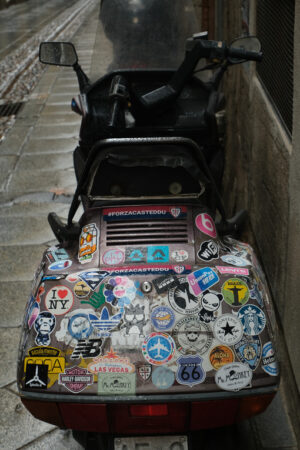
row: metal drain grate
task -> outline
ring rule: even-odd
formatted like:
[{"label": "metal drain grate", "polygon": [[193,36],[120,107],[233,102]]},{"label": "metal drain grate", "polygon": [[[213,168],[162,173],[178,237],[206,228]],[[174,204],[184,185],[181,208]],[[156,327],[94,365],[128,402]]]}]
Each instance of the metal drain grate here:
[{"label": "metal drain grate", "polygon": [[16,103],[7,103],[0,105],[0,117],[10,116],[13,115],[17,115],[17,114],[21,108],[24,103],[25,102],[18,102]]}]

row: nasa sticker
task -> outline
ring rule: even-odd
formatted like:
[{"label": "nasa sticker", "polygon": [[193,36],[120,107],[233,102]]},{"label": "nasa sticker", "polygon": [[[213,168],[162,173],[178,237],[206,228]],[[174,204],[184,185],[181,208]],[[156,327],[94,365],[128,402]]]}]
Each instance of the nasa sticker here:
[{"label": "nasa sticker", "polygon": [[171,361],[174,355],[175,351],[175,344],[171,336],[165,333],[152,332],[146,339],[145,338],[142,348],[143,355],[147,361],[151,364],[156,365],[162,365]]},{"label": "nasa sticker", "polygon": [[173,309],[178,312],[182,314],[186,314],[190,315],[198,312],[200,304],[199,305],[199,300],[196,296],[191,293],[189,284],[186,277],[184,277],[179,279],[179,286],[176,287],[169,290],[169,302]]},{"label": "nasa sticker", "polygon": [[264,344],[262,352],[262,367],[264,371],[268,374],[272,376],[276,376],[279,374],[278,365],[276,359],[274,350],[271,342],[270,341],[265,344]]},{"label": "nasa sticker", "polygon": [[236,362],[234,363],[226,364],[217,371],[215,375],[215,381],[218,386],[222,389],[228,391],[238,391],[244,388],[249,385],[252,379],[252,371],[248,365],[246,364]]},{"label": "nasa sticker", "polygon": [[153,325],[156,329],[160,331],[164,331],[169,329],[173,327],[175,320],[175,315],[171,308],[164,306],[161,306],[154,308],[151,314],[151,321]]},{"label": "nasa sticker", "polygon": [[243,327],[241,322],[238,318],[231,314],[224,314],[215,320],[213,332],[216,339],[218,339],[222,344],[229,345],[233,345],[240,341],[243,335]]},{"label": "nasa sticker", "polygon": [[241,308],[238,313],[238,317],[241,321],[244,328],[244,333],[248,335],[252,336],[260,334],[263,330],[265,326],[266,322],[266,318],[264,313],[257,305],[249,304],[251,305],[246,305]]},{"label": "nasa sticker", "polygon": [[201,322],[196,318],[192,317],[187,317],[180,320],[176,325],[173,331],[174,339],[178,350],[183,354],[198,354],[202,355],[209,349],[212,343],[212,333],[208,325]]},{"label": "nasa sticker", "polygon": [[74,300],[73,294],[71,290],[66,286],[56,286],[50,289],[47,294],[45,298],[45,305],[47,309],[55,315],[62,315],[67,313],[72,308]]},{"label": "nasa sticker", "polygon": [[157,388],[162,389],[167,389],[171,387],[174,383],[175,379],[175,375],[173,371],[172,371],[166,367],[162,366],[155,368],[152,375],[152,382]]}]

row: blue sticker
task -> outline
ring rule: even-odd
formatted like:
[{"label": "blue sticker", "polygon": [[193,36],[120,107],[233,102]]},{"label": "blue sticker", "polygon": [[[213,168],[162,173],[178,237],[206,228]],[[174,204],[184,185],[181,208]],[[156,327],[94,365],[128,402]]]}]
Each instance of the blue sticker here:
[{"label": "blue sticker", "polygon": [[167,246],[150,246],[149,248],[148,246],[147,261],[149,263],[156,263],[160,262],[162,263],[169,262],[169,247]]},{"label": "blue sticker", "polygon": [[94,314],[89,313],[89,318],[92,325],[95,328],[99,331],[98,334],[100,336],[110,336],[109,332],[116,327],[119,323],[121,319],[123,314],[121,313],[116,314],[112,316],[110,316],[107,307],[104,307],[101,312],[100,317],[100,318]]},{"label": "blue sticker", "polygon": [[154,332],[149,335],[145,340],[142,346],[142,351],[145,358],[149,363],[156,365],[161,365],[170,362],[174,355],[175,349],[175,344],[171,336],[167,334],[163,333],[158,333]]},{"label": "blue sticker", "polygon": [[239,309],[238,316],[242,323],[244,329],[244,333],[252,336],[260,334],[263,330],[265,326],[266,322],[266,318],[264,312],[258,307],[254,305],[250,304],[251,305],[246,305]]},{"label": "blue sticker", "polygon": [[83,281],[93,290],[95,290],[106,276],[110,273],[106,271],[94,270],[95,271],[90,271],[82,272],[78,274],[78,277]]},{"label": "blue sticker", "polygon": [[208,289],[219,281],[219,278],[215,271],[208,267],[206,267],[193,272],[187,276],[188,281],[192,289],[194,294],[197,296],[203,292]]},{"label": "blue sticker", "polygon": [[175,315],[173,311],[169,308],[165,306],[159,306],[154,309],[151,314],[151,320],[155,328],[161,331],[164,331],[169,329],[173,327],[175,320]]},{"label": "blue sticker", "polygon": [[146,260],[147,248],[145,247],[135,248],[129,247],[125,249],[125,262],[133,263],[134,261],[135,263],[142,262],[146,262]]},{"label": "blue sticker", "polygon": [[176,361],[179,367],[176,374],[176,379],[178,383],[187,385],[193,387],[194,385],[202,383],[205,379],[206,373],[202,367],[203,358],[197,355],[193,356],[182,356]]},{"label": "blue sticker", "polygon": [[242,363],[247,363],[253,372],[257,367],[259,363],[261,355],[261,342],[259,336],[254,336],[244,335],[240,341],[234,345],[235,352]]},{"label": "blue sticker", "polygon": [[68,268],[72,265],[72,261],[70,260],[65,260],[63,261],[55,262],[49,265],[48,269],[52,271],[59,270],[63,270]]},{"label": "blue sticker", "polygon": [[271,342],[270,341],[265,344],[264,344],[262,352],[262,367],[265,372],[272,376],[277,376],[279,373],[278,365],[276,359],[274,350]]},{"label": "blue sticker", "polygon": [[35,342],[37,346],[42,346],[40,345],[46,346],[50,345],[51,341],[51,339],[50,335],[54,329],[56,324],[56,320],[55,316],[51,313],[50,312],[42,311],[38,316],[34,323],[34,327],[36,331],[37,335],[36,334]]},{"label": "blue sticker", "polygon": [[168,389],[174,384],[175,378],[175,374],[169,369],[163,366],[159,367],[157,367],[153,372],[152,377],[152,381],[155,386],[160,389]]},{"label": "blue sticker", "polygon": [[64,248],[50,247],[52,248],[49,248],[46,255],[50,263],[67,260],[70,257]]},{"label": "blue sticker", "polygon": [[81,314],[76,314],[71,317],[68,324],[68,330],[71,336],[76,339],[83,339],[87,338],[92,334],[93,330],[93,328],[89,320],[89,317],[85,314],[83,314],[79,313]]}]

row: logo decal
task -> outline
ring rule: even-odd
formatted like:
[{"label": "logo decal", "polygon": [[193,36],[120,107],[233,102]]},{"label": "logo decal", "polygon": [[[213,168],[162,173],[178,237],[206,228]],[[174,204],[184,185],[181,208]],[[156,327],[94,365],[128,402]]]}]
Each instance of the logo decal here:
[{"label": "logo decal", "polygon": [[223,284],[222,289],[222,293],[224,297],[225,302],[231,306],[235,307],[239,307],[243,305],[248,302],[249,296],[249,289],[247,283],[242,280],[238,278],[230,278]]},{"label": "logo decal", "polygon": [[167,246],[150,246],[149,248],[148,246],[147,261],[149,263],[156,263],[158,262],[165,263],[169,261],[169,247]]},{"label": "logo decal", "polygon": [[97,240],[98,230],[95,223],[86,225],[82,229],[81,234],[79,240],[79,247],[78,258],[79,262],[83,264],[91,261],[97,249]]},{"label": "logo decal", "polygon": [[152,366],[149,364],[144,364],[137,367],[137,372],[139,376],[140,376],[143,381],[147,381],[150,379],[152,372]]},{"label": "logo decal", "polygon": [[45,305],[48,311],[52,312],[56,315],[62,315],[67,313],[71,309],[73,305],[74,299],[72,292],[68,287],[60,285],[62,286],[56,286],[50,289],[47,294],[45,298]]},{"label": "logo decal", "polygon": [[153,283],[158,294],[162,293],[168,291],[169,289],[179,285],[179,283],[178,279],[174,276],[171,275],[167,277],[163,276],[153,280]]},{"label": "logo decal", "polygon": [[111,350],[105,355],[101,357],[94,358],[93,362],[88,365],[88,370],[93,373],[101,374],[105,373],[109,374],[118,373],[131,373],[135,372],[135,366],[130,362],[129,358],[125,357],[121,357],[115,353],[111,347]]},{"label": "logo decal", "polygon": [[98,395],[134,395],[136,390],[136,373],[123,373],[115,374],[117,373],[111,374],[105,373],[98,377]]},{"label": "logo decal", "polygon": [[175,379],[175,374],[169,369],[163,366],[161,366],[154,369],[152,376],[152,382],[157,388],[162,389],[167,389],[171,387],[174,383]]},{"label": "logo decal", "polygon": [[53,271],[60,270],[64,270],[72,266],[72,261],[70,260],[62,260],[64,261],[55,262],[49,265],[48,268],[49,270]]},{"label": "logo decal", "polygon": [[202,383],[205,380],[206,374],[202,366],[203,359],[197,355],[195,356],[182,356],[176,361],[179,367],[176,374],[176,378],[177,382],[181,384],[185,384],[191,387],[195,386],[194,385]]},{"label": "logo decal", "polygon": [[268,374],[272,376],[276,376],[279,374],[278,365],[276,359],[276,358],[273,347],[271,342],[270,341],[265,344],[264,344],[262,352],[262,367],[264,371]]},{"label": "logo decal", "polygon": [[241,267],[249,265],[251,265],[251,264],[247,259],[233,255],[225,255],[221,256],[221,258],[225,263],[236,266],[241,266]]},{"label": "logo decal", "polygon": [[48,365],[30,364],[31,363],[27,364],[25,382],[25,387],[34,388],[45,389],[47,388],[48,374]]},{"label": "logo decal", "polygon": [[109,250],[105,252],[102,259],[103,259],[103,263],[109,265],[118,265],[123,263],[125,259],[125,255],[123,250],[118,249],[116,250]]},{"label": "logo decal", "polygon": [[188,281],[193,291],[196,296],[200,294],[207,289],[208,289],[215,284],[219,282],[219,278],[215,271],[208,267],[206,267],[193,272],[187,276]]},{"label": "logo decal", "polygon": [[186,277],[184,277],[179,279],[179,286],[178,286],[169,290],[169,302],[173,309],[182,314],[193,314],[199,310],[199,300],[196,296],[191,293],[189,284]]},{"label": "logo decal", "polygon": [[153,332],[146,338],[143,344],[142,349],[143,354],[146,360],[150,363],[154,365],[161,365],[167,363],[171,361],[174,355],[175,351],[175,344],[172,338],[167,334],[163,333],[159,333]]},{"label": "logo decal", "polygon": [[145,247],[141,247],[137,248],[127,247],[125,250],[125,262],[129,263],[134,262],[146,262],[147,258],[146,259],[147,252],[147,248]]},{"label": "logo decal", "polygon": [[98,318],[98,316],[94,314],[89,313],[89,319],[93,327],[97,329],[98,331],[98,335],[101,336],[105,337],[110,335],[110,331],[116,327],[119,323],[122,317],[122,313],[119,313],[112,316],[110,316],[109,312],[106,306],[101,311],[100,318]]},{"label": "logo decal", "polygon": [[222,343],[228,345],[233,345],[241,340],[243,333],[243,329],[241,321],[238,318],[231,314],[224,314],[215,320],[214,327],[214,334],[215,338],[219,340]]},{"label": "logo decal", "polygon": [[215,381],[218,386],[222,389],[228,391],[238,391],[246,387],[251,382],[252,376],[252,372],[247,364],[239,363],[233,363],[222,366],[216,373],[215,376]]},{"label": "logo decal", "polygon": [[241,362],[249,364],[250,369],[254,371],[257,367],[259,363],[261,355],[261,342],[259,336],[250,336],[244,335],[240,341],[233,346],[237,355]]},{"label": "logo decal", "polygon": [[219,248],[217,243],[211,240],[209,241],[202,242],[202,243],[198,252],[198,257],[203,260],[206,261],[210,261],[213,259],[218,259],[219,257]]},{"label": "logo decal", "polygon": [[56,320],[54,315],[49,312],[43,311],[38,316],[35,322],[34,323],[34,327],[36,331],[37,335],[35,339],[35,343],[39,346],[40,345],[47,346],[50,344],[51,340],[50,335],[55,327],[56,323]]},{"label": "logo decal", "polygon": [[177,262],[183,262],[188,259],[188,252],[186,250],[182,249],[180,250],[174,250],[171,255],[172,259],[173,259]]},{"label": "logo decal", "polygon": [[222,294],[212,291],[206,290],[208,291],[203,292],[202,296],[201,297],[201,302],[202,308],[199,313],[199,319],[204,322],[208,323],[213,321],[216,319],[216,315],[217,311],[218,310],[223,299],[223,298]]},{"label": "logo decal", "polygon": [[177,350],[186,355],[191,354],[204,354],[210,347],[213,339],[211,330],[208,325],[202,323],[197,319],[193,317],[187,317],[180,320],[176,325],[173,331],[173,335],[177,346]]},{"label": "logo decal", "polygon": [[222,274],[227,274],[240,275],[249,276],[249,270],[244,268],[233,267],[221,266],[216,266],[217,270]]},{"label": "logo decal", "polygon": [[87,338],[92,334],[93,330],[93,328],[91,324],[87,315],[86,314],[80,313],[81,314],[76,314],[72,316],[69,320],[68,326],[68,330],[71,336],[79,340]]},{"label": "logo decal", "polygon": [[78,342],[71,356],[71,359],[78,359],[79,357],[86,358],[93,358],[101,354],[101,348],[103,341],[103,339],[99,338],[97,339],[82,339],[78,340]]},{"label": "logo decal", "polygon": [[198,215],[197,215],[195,220],[196,226],[201,232],[213,238],[216,238],[217,234],[215,224],[211,216],[206,213],[202,213]]},{"label": "logo decal", "polygon": [[91,290],[89,286],[83,281],[78,281],[74,287],[74,291],[75,295],[79,298],[85,298],[90,294]]},{"label": "logo decal", "polygon": [[109,275],[109,272],[105,271],[97,270],[90,270],[92,271],[80,272],[77,276],[83,281],[94,291],[99,285],[105,277]]},{"label": "logo decal", "polygon": [[223,366],[230,363],[234,362],[234,354],[232,350],[228,347],[224,345],[218,345],[211,350],[209,355],[209,359],[212,366],[215,370],[218,370]]},{"label": "logo decal", "polygon": [[238,311],[238,316],[242,323],[244,328],[244,333],[252,336],[260,334],[264,328],[266,323],[266,319],[265,315],[262,310],[258,307],[254,305],[245,305]]},{"label": "logo decal", "polygon": [[175,315],[173,311],[168,307],[164,306],[160,306],[155,308],[154,308],[151,314],[151,319],[152,323],[156,329],[160,331],[164,331],[169,329],[173,327],[175,320]]},{"label": "logo decal", "polygon": [[65,386],[69,391],[76,394],[80,392],[85,389],[88,385],[92,385],[94,381],[94,377],[92,374],[88,373],[87,369],[76,366],[65,369],[65,373],[59,374],[59,379],[58,384]]}]

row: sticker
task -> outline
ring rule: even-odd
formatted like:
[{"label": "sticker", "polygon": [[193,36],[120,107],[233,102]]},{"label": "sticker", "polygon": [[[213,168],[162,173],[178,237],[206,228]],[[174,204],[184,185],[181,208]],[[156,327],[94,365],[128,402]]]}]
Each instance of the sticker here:
[{"label": "sticker", "polygon": [[187,276],[188,281],[193,291],[196,296],[200,294],[207,289],[208,289],[219,281],[219,278],[215,271],[208,267],[206,267],[193,272]]},{"label": "sticker", "polygon": [[25,387],[30,388],[46,389],[47,388],[48,376],[48,365],[32,364],[28,363],[27,366],[26,374],[25,379]]},{"label": "sticker", "polygon": [[134,274],[141,275],[146,275],[150,274],[159,275],[165,275],[177,273],[182,273],[186,274],[191,272],[191,266],[189,265],[180,266],[168,265],[153,265],[148,266],[146,265],[126,266],[110,268],[104,268],[109,271],[111,276],[134,275]]},{"label": "sticker", "polygon": [[79,313],[81,314],[76,314],[72,316],[69,320],[68,325],[68,330],[71,336],[74,338],[79,340],[87,338],[91,335],[93,331],[93,327],[90,321],[88,316],[85,314]]},{"label": "sticker", "polygon": [[38,316],[35,322],[34,323],[34,327],[36,331],[37,335],[35,339],[35,343],[39,346],[40,345],[47,346],[50,344],[51,340],[50,335],[55,327],[56,323],[56,319],[54,315],[49,312],[45,311],[42,311]]},{"label": "sticker", "polygon": [[214,330],[213,330],[215,338],[219,340],[222,344],[233,345],[240,341],[243,335],[243,327],[241,321],[235,316],[231,314],[224,314],[215,320],[214,326]]},{"label": "sticker", "polygon": [[206,213],[202,213],[198,215],[197,214],[195,221],[196,227],[203,233],[213,238],[216,238],[217,234],[215,224],[211,216]]},{"label": "sticker", "polygon": [[104,253],[102,259],[104,264],[111,265],[117,265],[122,264],[125,260],[125,255],[123,250],[117,249],[115,250],[109,250]]},{"label": "sticker", "polygon": [[52,271],[59,270],[64,270],[72,266],[72,261],[70,260],[65,260],[63,261],[53,263],[48,266],[48,269]]},{"label": "sticker", "polygon": [[233,307],[239,307],[243,305],[248,302],[249,296],[249,289],[247,283],[242,280],[238,278],[230,278],[223,284],[222,289],[222,293],[224,297],[225,302],[229,305]]},{"label": "sticker", "polygon": [[125,335],[128,336],[131,334],[137,334],[140,336],[144,336],[143,328],[147,325],[147,321],[144,309],[146,307],[139,304],[135,305],[131,304],[125,307],[124,310],[123,321],[122,328],[125,328]]},{"label": "sticker", "polygon": [[94,381],[94,377],[92,374],[88,373],[87,369],[77,366],[73,366],[75,367],[65,369],[64,373],[59,374],[58,384],[62,385],[66,388],[71,392],[76,394],[84,390],[88,385],[92,385]]},{"label": "sticker", "polygon": [[169,329],[173,327],[175,320],[175,315],[173,311],[168,307],[164,306],[160,306],[155,308],[154,308],[151,314],[151,320],[153,325],[156,329],[160,331],[164,331]]},{"label": "sticker", "polygon": [[150,246],[148,247],[147,258],[147,262],[150,263],[156,263],[158,262],[165,263],[169,261],[169,247],[167,246]]},{"label": "sticker", "polygon": [[173,267],[175,268],[174,269],[177,274],[181,274],[186,272],[185,268],[186,270],[185,266],[181,266],[177,265]]},{"label": "sticker", "polygon": [[235,352],[241,362],[248,364],[252,371],[256,369],[260,361],[261,353],[261,342],[259,336],[252,336],[244,335],[240,341],[234,345]]},{"label": "sticker", "polygon": [[222,261],[223,261],[228,264],[236,266],[244,266],[251,265],[251,264],[247,259],[232,255],[224,255],[222,256],[221,257]]},{"label": "sticker", "polygon": [[136,373],[105,374],[98,375],[98,395],[134,395],[136,391]]},{"label": "sticker", "polygon": [[262,291],[260,290],[258,285],[256,281],[257,280],[253,280],[253,286],[251,290],[250,291],[250,296],[252,300],[256,300],[261,307],[263,307],[264,306],[263,297]]},{"label": "sticker", "polygon": [[64,248],[58,248],[55,246],[48,248],[46,255],[47,259],[48,259],[49,263],[53,263],[59,261],[66,260],[70,257],[69,256],[67,252]]},{"label": "sticker", "polygon": [[132,207],[109,208],[103,209],[103,219],[107,222],[117,221],[122,220],[131,220],[136,219],[140,220],[151,219],[166,219],[179,218],[181,219],[186,217],[187,208],[183,206],[178,207],[172,206],[134,206]]},{"label": "sticker", "polygon": [[60,285],[62,286],[56,286],[50,289],[47,293],[45,300],[45,305],[48,310],[52,312],[56,315],[62,315],[67,313],[72,308],[74,301],[73,293],[68,287]]},{"label": "sticker", "polygon": [[88,365],[88,370],[93,373],[100,374],[108,374],[110,375],[116,373],[125,373],[127,374],[135,372],[135,366],[130,361],[129,357],[122,357],[116,354],[112,348],[111,348],[109,352],[105,355],[100,357],[94,358],[93,362]]},{"label": "sticker", "polygon": [[231,274],[236,275],[249,276],[249,270],[244,268],[233,267],[221,266],[216,266],[217,270],[222,274]]},{"label": "sticker", "polygon": [[93,358],[98,356],[101,352],[101,347],[103,343],[103,339],[99,338],[95,338],[97,339],[82,339],[78,340],[78,342],[71,356],[71,359],[78,359],[79,357],[86,358]]},{"label": "sticker", "polygon": [[197,356],[181,356],[176,362],[179,367],[178,368],[176,374],[176,379],[178,383],[186,385],[193,387],[194,385],[202,383],[205,379],[206,373],[202,367],[203,360],[200,356],[196,355]]},{"label": "sticker", "polygon": [[179,285],[179,282],[176,276],[170,276],[166,277],[160,277],[152,281],[158,294],[160,294],[167,291],[172,288]]},{"label": "sticker", "polygon": [[238,391],[244,388],[249,385],[252,379],[252,371],[247,364],[235,362],[230,364],[225,365],[218,370],[215,375],[215,381],[218,386],[222,389],[228,391]]},{"label": "sticker", "polygon": [[196,296],[191,293],[189,284],[186,277],[184,277],[179,279],[179,286],[172,288],[169,292],[169,302],[173,309],[182,314],[193,314],[198,312],[200,304],[199,300]]},{"label": "sticker", "polygon": [[218,370],[223,366],[230,363],[234,362],[234,354],[232,350],[228,347],[224,345],[218,345],[211,350],[209,355],[209,359],[212,366],[215,370]]},{"label": "sticker", "polygon": [[187,251],[183,249],[179,250],[174,250],[171,254],[171,258],[175,260],[177,262],[183,262],[188,259],[188,255],[189,256]]},{"label": "sticker", "polygon": [[146,338],[142,346],[143,355],[148,362],[154,365],[161,365],[167,363],[171,361],[174,355],[175,351],[175,344],[172,338],[168,334],[164,333],[153,332]]},{"label": "sticker", "polygon": [[173,331],[173,335],[177,348],[177,350],[186,355],[192,354],[204,354],[211,346],[213,338],[212,333],[208,325],[202,323],[194,317],[187,317],[180,320],[176,325]]},{"label": "sticker", "polygon": [[33,296],[31,298],[28,305],[27,320],[28,328],[31,329],[38,316],[40,312],[40,309],[39,302],[35,301]]},{"label": "sticker", "polygon": [[81,304],[88,304],[95,308],[96,309],[100,308],[100,306],[104,304],[106,300],[106,296],[105,298],[103,291],[104,291],[104,285],[101,285],[98,293],[94,292],[93,292],[92,296],[89,299],[81,301]]},{"label": "sticker", "polygon": [[163,366],[161,366],[154,369],[152,376],[152,382],[157,388],[162,389],[168,389],[174,384],[175,378],[175,374],[169,369]]},{"label": "sticker", "polygon": [[265,315],[262,310],[258,307],[254,305],[245,305],[238,311],[238,316],[241,321],[244,328],[244,333],[252,336],[260,334],[264,328],[266,323],[266,319]]},{"label": "sticker", "polygon": [[28,373],[27,372],[27,368],[28,364],[43,365],[48,365],[48,375],[53,375],[58,374],[64,371],[65,367],[65,358],[61,356],[61,352],[57,349],[52,347],[35,347],[29,350],[29,356],[25,357],[24,362],[24,372]]},{"label": "sticker", "polygon": [[77,275],[83,281],[93,290],[94,290],[98,287],[105,277],[109,275],[109,271],[94,270],[90,270],[92,271],[81,272]]},{"label": "sticker", "polygon": [[118,277],[111,278],[108,283],[105,284],[105,288],[104,293],[107,302],[111,304],[112,306],[117,307],[121,309],[121,311],[124,310],[124,306],[130,304],[132,300],[134,300],[136,293],[136,288],[132,280],[127,277],[117,276]]},{"label": "sticker", "polygon": [[202,242],[202,243],[198,252],[198,258],[205,261],[210,261],[213,259],[218,259],[219,257],[219,248],[217,243],[211,240],[209,241]]},{"label": "sticker", "polygon": [[268,374],[272,376],[276,376],[279,374],[278,365],[276,359],[275,353],[271,342],[270,341],[265,344],[264,344],[262,352],[262,369]]},{"label": "sticker", "polygon": [[115,328],[119,324],[122,317],[122,313],[120,313],[110,316],[109,312],[106,306],[101,311],[100,317],[94,314],[89,313],[89,319],[92,326],[98,330],[98,335],[101,336],[106,337],[111,336],[109,332]]},{"label": "sticker", "polygon": [[127,263],[136,262],[134,263],[141,262],[146,262],[147,260],[147,247],[143,247],[137,248],[127,247],[125,250],[125,262]]},{"label": "sticker", "polygon": [[220,306],[221,302],[223,298],[222,294],[212,291],[207,290],[205,291],[204,291],[201,297],[201,304],[202,308],[199,313],[199,319],[204,322],[208,323],[214,321],[216,318],[216,313]]},{"label": "sticker", "polygon": [[87,263],[92,261],[94,255],[97,249],[97,240],[98,230],[95,223],[86,225],[82,229],[81,234],[79,240],[79,244],[78,259],[81,264]]},{"label": "sticker", "polygon": [[147,381],[150,379],[152,372],[152,366],[149,364],[143,364],[137,367],[137,372],[140,377],[143,381]]},{"label": "sticker", "polygon": [[79,298],[85,298],[90,294],[91,290],[87,284],[83,281],[78,281],[74,287],[74,291],[75,295]]},{"label": "sticker", "polygon": [[43,282],[48,281],[54,281],[64,279],[66,278],[66,274],[57,274],[55,275],[43,276],[42,280]]}]

